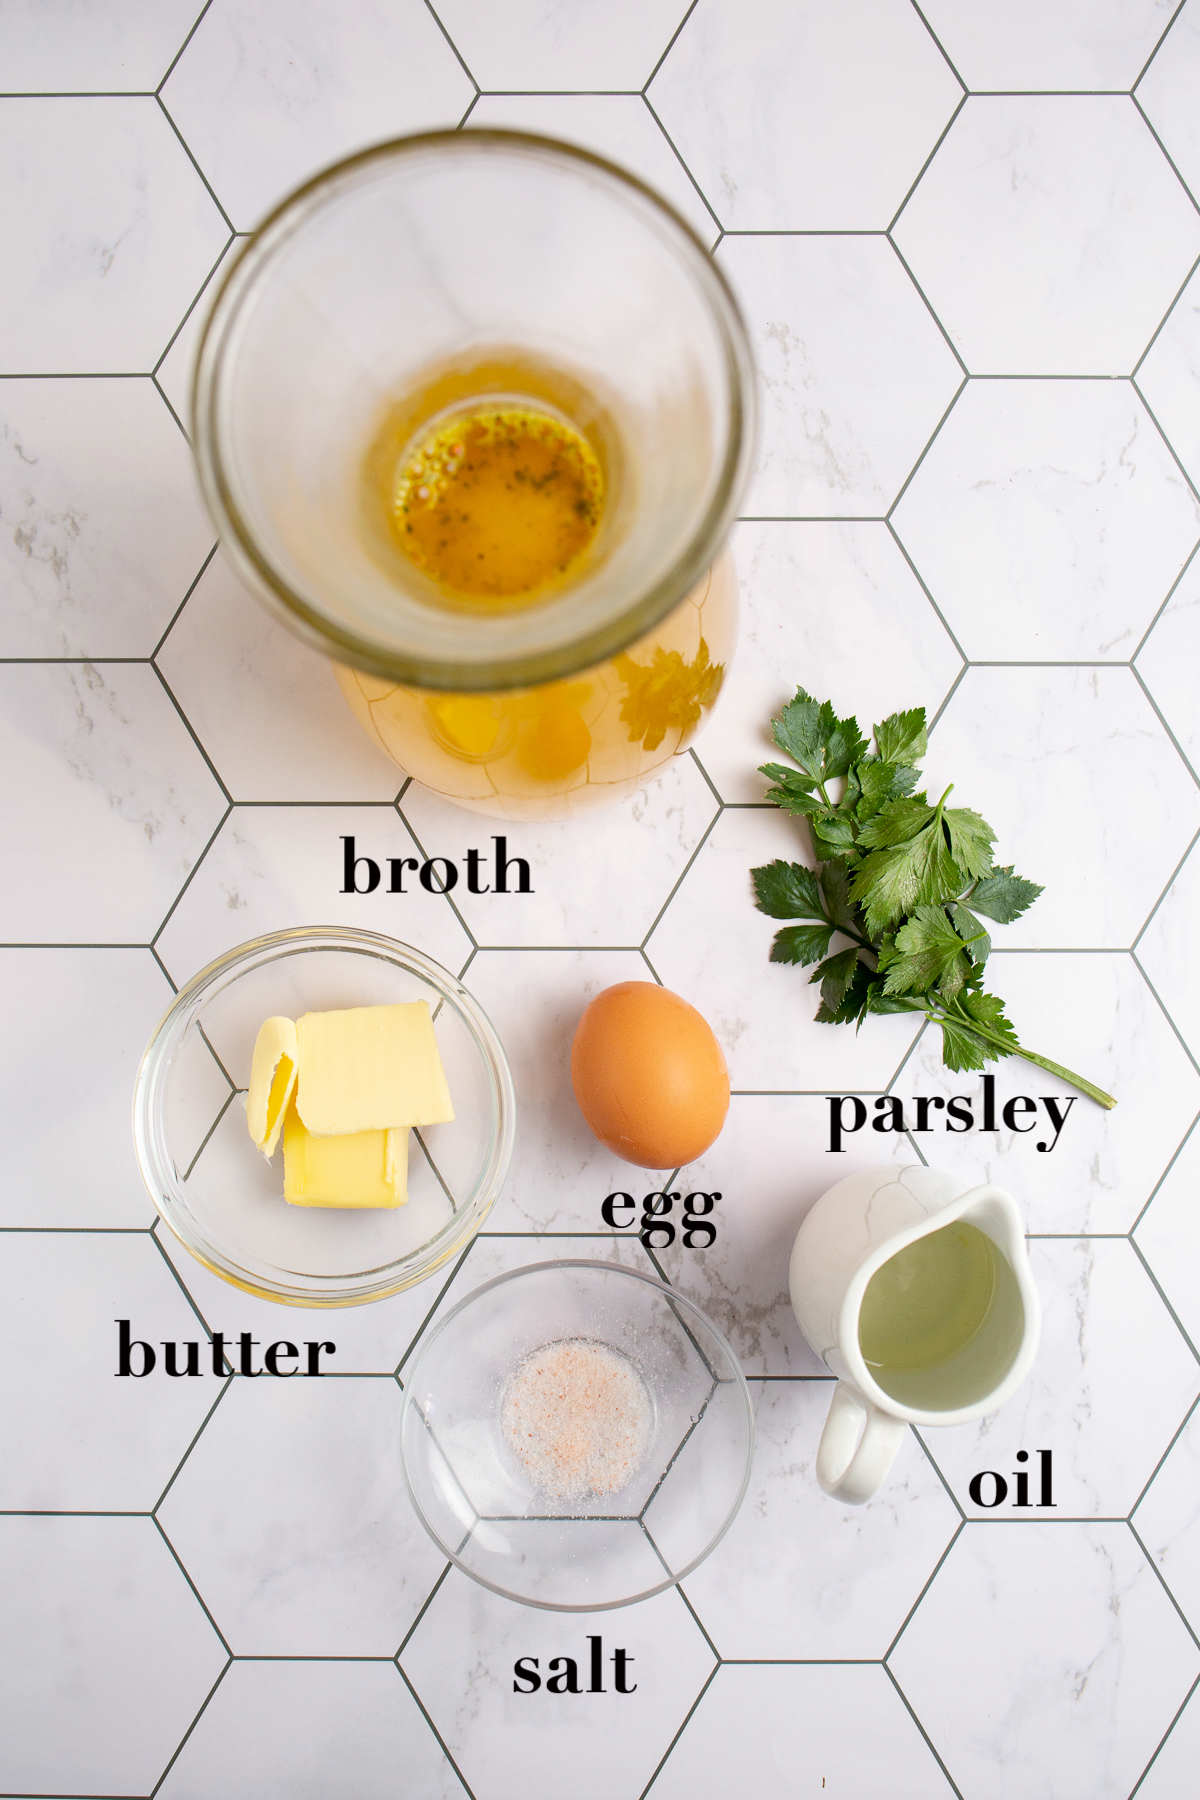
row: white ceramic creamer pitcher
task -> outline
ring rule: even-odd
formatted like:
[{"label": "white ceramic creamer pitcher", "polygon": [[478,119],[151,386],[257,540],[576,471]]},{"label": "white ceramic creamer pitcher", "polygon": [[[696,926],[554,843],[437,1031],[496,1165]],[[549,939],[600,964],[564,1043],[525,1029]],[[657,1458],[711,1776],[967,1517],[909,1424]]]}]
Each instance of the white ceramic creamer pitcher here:
[{"label": "white ceramic creamer pitcher", "polygon": [[1035,1355],[1041,1319],[1020,1217],[1011,1195],[990,1185],[968,1188],[949,1174],[917,1165],[899,1168],[893,1165],[850,1175],[828,1190],[809,1211],[794,1242],[789,1271],[790,1296],[798,1322],[808,1342],[838,1379],[817,1454],[817,1477],[825,1492],[856,1505],[872,1497],[891,1467],[908,1424],[953,1426],[1000,1407],[1025,1376]]}]

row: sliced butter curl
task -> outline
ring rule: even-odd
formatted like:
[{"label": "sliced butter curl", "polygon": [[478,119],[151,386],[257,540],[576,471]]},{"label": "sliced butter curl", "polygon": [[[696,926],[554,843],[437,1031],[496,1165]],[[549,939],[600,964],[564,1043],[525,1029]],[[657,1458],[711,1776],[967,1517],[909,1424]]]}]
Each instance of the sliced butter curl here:
[{"label": "sliced butter curl", "polygon": [[258,1032],[253,1052],[250,1078],[246,1100],[247,1123],[251,1139],[268,1160],[277,1147],[286,1114],[297,1084],[298,1064],[298,1037],[296,1024],[290,1019],[277,1016],[266,1019]]}]

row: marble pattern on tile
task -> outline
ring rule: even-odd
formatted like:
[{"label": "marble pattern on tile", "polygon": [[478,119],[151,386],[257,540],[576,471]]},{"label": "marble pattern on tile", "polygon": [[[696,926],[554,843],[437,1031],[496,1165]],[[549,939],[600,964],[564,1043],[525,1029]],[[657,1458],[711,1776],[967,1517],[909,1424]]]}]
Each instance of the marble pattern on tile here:
[{"label": "marble pattern on tile", "polygon": [[[961,87],[913,7],[888,0],[842,0],[837,7],[799,7],[780,0],[711,0],[692,10],[648,93],[727,229],[881,230],[887,226],[961,98]],[[799,71],[796,84],[779,82],[774,74],[782,62]]]},{"label": "marble pattern on tile", "polygon": [[850,1507],[828,1497],[818,1488],[814,1467],[818,1441],[834,1388],[834,1381],[750,1381],[758,1428],[754,1464],[743,1508],[713,1553],[684,1580],[687,1594],[723,1658],[858,1660],[882,1658],[959,1525],[958,1513],[913,1435],[908,1434],[884,1488],[866,1506]]},{"label": "marble pattern on tile", "polygon": [[1200,664],[1200,558],[1195,558],[1155,624],[1136,658],[1136,667],[1196,775],[1200,781],[1200,720],[1195,705],[1195,670]]},{"label": "marble pattern on tile", "polygon": [[734,1094],[723,1133],[704,1155],[680,1170],[669,1186],[681,1194],[717,1191],[721,1196],[712,1214],[718,1233],[711,1247],[686,1247],[680,1240],[653,1253],[674,1287],[691,1299],[728,1335],[746,1375],[825,1375],[825,1367],[805,1342],[791,1308],[788,1292],[788,1267],[793,1241],[806,1213],[826,1189],[850,1174],[891,1162],[902,1166],[916,1161],[910,1141],[902,1135],[858,1134],[840,1154],[829,1151],[829,1105],[825,1096],[786,1094]]},{"label": "marble pattern on tile", "polygon": [[78,4],[78,0],[7,0],[0,17],[0,61],[6,93],[150,91],[158,84],[194,22],[198,0],[107,0],[103,7]]},{"label": "marble pattern on tile", "polygon": [[1182,1146],[1133,1233],[1133,1238],[1194,1345],[1200,1346],[1200,1213],[1195,1200],[1200,1188],[1200,1126],[1196,1126]]},{"label": "marble pattern on tile", "polygon": [[1160,996],[1169,1001],[1170,1015],[1195,1059],[1200,1059],[1200,958],[1195,953],[1195,922],[1200,913],[1200,849],[1194,844],[1148,922],[1138,944],[1138,959]]},{"label": "marble pattern on tile", "polygon": [[[1043,1466],[1035,1452],[1051,1451],[1053,1506],[1062,1518],[1125,1518],[1200,1389],[1200,1368],[1129,1245],[1117,1239],[1035,1239],[1030,1246],[1033,1278],[1044,1306],[1038,1359],[1029,1377],[1003,1408],[974,1423],[926,1433],[929,1449],[969,1518],[1053,1520],[1053,1514],[1037,1510]],[[992,1506],[999,1488],[990,1480],[980,1487],[986,1504],[974,1503],[968,1491],[973,1476],[989,1469],[1007,1480],[1007,1499]],[[1017,1506],[1016,1474],[1018,1451],[1026,1450],[1034,1508]]]},{"label": "marble pattern on tile", "polygon": [[1127,89],[1134,83],[1172,16],[1176,0],[1009,0],[1001,10],[990,0],[924,0],[923,13],[970,90],[1068,90]]},{"label": "marble pattern on tile", "polygon": [[1165,1740],[1152,1760],[1136,1792],[1139,1800],[1186,1800],[1195,1785],[1197,1763],[1200,1759],[1200,1699],[1194,1689]]},{"label": "marble pattern on tile", "polygon": [[[460,881],[453,896],[469,929],[481,947],[637,947],[645,937],[717,810],[712,793],[690,756],[675,756],[640,789],[603,815],[592,809],[567,819],[530,823],[486,819],[465,812],[415,784],[402,796],[401,811],[427,856],[455,858],[464,868],[467,848],[480,847],[482,878],[492,890],[472,896]],[[521,871],[514,867],[507,875],[508,891],[497,891],[494,864],[500,854],[497,838],[503,838],[508,859],[523,858],[529,866],[529,892],[518,892]],[[600,829],[603,833],[603,869],[595,853]]]},{"label": "marble pattern on tile", "polygon": [[415,945],[456,971],[468,955],[470,942],[444,896],[418,889],[393,896],[382,892],[343,894],[344,837],[354,837],[356,854],[384,864],[390,858],[416,857],[416,845],[391,806],[244,806],[233,810],[168,922],[157,947],[179,983],[235,944],[269,931],[294,926],[335,924],[382,932]]},{"label": "marble pattern on tile", "polygon": [[485,91],[641,90],[670,42],[683,14],[679,0],[610,0],[602,7],[570,3],[566,0],[500,0],[482,9],[474,0],[439,0],[438,14],[475,79]]},{"label": "marble pattern on tile", "polygon": [[[556,1614],[520,1605],[488,1592],[454,1569],[442,1583],[399,1660],[473,1791],[489,1800],[557,1800],[566,1792],[576,1800],[605,1800],[642,1791],[714,1666],[714,1656],[677,1592],[671,1590],[619,1612]],[[600,1637],[607,1684],[606,1695],[518,1691],[513,1669],[517,1659],[537,1657],[544,1677],[551,1658],[573,1655],[588,1680],[591,1634]],[[628,1694],[615,1693],[612,1654],[616,1646],[626,1650]]]},{"label": "marble pattern on tile", "polygon": [[1200,7],[1195,0],[1185,0],[1174,16],[1161,48],[1138,86],[1138,98],[1195,198],[1200,191],[1200,127],[1195,102],[1200,70]]},{"label": "marble pattern on tile", "polygon": [[0,1689],[0,1741],[4,1778],[12,1793],[148,1794],[226,1661],[225,1652],[150,1518],[25,1515],[0,1518],[0,1571],[5,1597],[4,1640],[11,1654]]},{"label": "marble pattern on tile", "polygon": [[1095,1800],[1129,1793],[1200,1669],[1200,1654],[1125,1524],[1105,1523],[1079,1527],[1001,1523],[966,1526],[889,1659],[890,1668],[961,1791],[976,1800],[1011,1800],[1015,1792],[1041,1800]]},{"label": "marble pattern on tile", "polygon": [[1193,1630],[1200,1627],[1200,1473],[1200,1424],[1194,1412],[1169,1450],[1131,1518],[1133,1524]]},{"label": "marble pattern on tile", "polygon": [[[25,1227],[134,1228],[151,1226],[156,1215],[136,1169],[129,1127],[129,1096],[142,1051],[171,998],[170,986],[148,951],[141,949],[0,949],[0,1086],[12,1116],[22,1121],[20,1133],[9,1133],[0,1198],[0,1225]],[[228,1084],[211,1058],[194,1056],[189,1081],[197,1144],[228,1095]]]},{"label": "marble pattern on tile", "polygon": [[[987,988],[1001,997],[1022,1044],[1094,1082],[1119,1101],[1111,1112],[1071,1089],[1063,1080],[1018,1057],[990,1064],[996,1111],[995,1130],[951,1131],[947,1115],[934,1102],[931,1131],[916,1138],[930,1164],[946,1163],[973,1181],[992,1181],[1014,1192],[1031,1233],[1124,1232],[1132,1226],[1200,1108],[1200,1079],[1156,1000],[1128,954],[994,953],[987,972]],[[940,1030],[928,1029],[893,1087],[909,1106],[913,1096],[968,1096],[977,1120],[984,1120],[983,1074],[950,1072],[943,1062]],[[1040,1111],[1021,1119],[1022,1106],[1013,1115],[1021,1129],[1005,1126],[1002,1108],[1019,1095],[1037,1101]],[[1042,1101],[1052,1095],[1068,1111],[1058,1135]],[[1004,944],[1008,927],[994,926],[993,942]]]},{"label": "marble pattern on tile", "polygon": [[886,512],[954,394],[962,376],[958,364],[888,241],[879,237],[823,235],[726,237],[716,257],[743,305],[759,374],[760,438],[756,466],[743,510],[749,516],[874,516]]},{"label": "marble pattern on tile", "polygon": [[[973,96],[959,115],[898,221],[894,238],[972,374],[1129,374],[1200,249],[1200,218],[1129,98],[1119,95],[1042,95]],[[1019,304],[1014,302],[1012,270],[1019,270]]]},{"label": "marble pattern on tile", "polygon": [[503,128],[535,132],[578,145],[626,168],[668,200],[710,248],[719,234],[716,221],[686,169],[641,97],[633,94],[518,94],[484,94],[472,109],[467,128]]},{"label": "marble pattern on tile", "polygon": [[179,423],[190,437],[192,430],[192,387],[201,336],[217,294],[236,256],[247,240],[246,233],[231,238],[225,250],[187,312],[173,327],[169,345],[155,371],[155,379]]},{"label": "marble pattern on tile", "polygon": [[7,597],[0,629],[0,653],[11,656],[150,656],[211,549],[214,537],[198,496],[192,460],[173,420],[149,380],[4,381],[0,394],[0,461],[5,497],[0,544],[0,575]]},{"label": "marble pattern on tile", "polygon": [[236,1655],[393,1656],[444,1566],[444,1560],[405,1501],[399,1442],[400,1390],[389,1377],[294,1377],[287,1381],[236,1376],[157,1512],[163,1528]]},{"label": "marble pattern on tile", "polygon": [[970,666],[932,735],[925,767],[928,788],[937,795],[953,781],[956,803],[979,811],[996,832],[995,858],[1045,889],[1021,918],[997,931],[1004,948],[1125,948],[1132,943],[1200,821],[1200,793],[1129,669],[1121,667],[990,667]]},{"label": "marble pattern on tile", "polygon": [[483,951],[473,959],[467,978],[472,993],[491,1018],[505,1047],[518,1096],[518,1127],[512,1164],[504,1190],[486,1221],[491,1231],[595,1231],[605,1229],[600,1208],[612,1191],[651,1191],[663,1173],[635,1168],[605,1148],[592,1134],[575,1101],[570,1072],[570,1051],[574,1032],[585,1007],[599,991],[624,981],[650,981],[650,972],[637,951]]},{"label": "marble pattern on tile", "polygon": [[425,129],[456,125],[472,96],[471,84],[429,10],[416,4],[388,5],[382,0],[345,0],[333,13],[319,0],[213,0],[163,89],[163,100],[238,230],[253,230],[266,210],[321,167],[377,141]]},{"label": "marble pattern on tile", "polygon": [[228,1670],[158,1791],[162,1800],[254,1800],[325,1800],[333,1794],[353,1795],[354,1800],[395,1800],[398,1783],[422,1800],[462,1800],[464,1790],[394,1665],[389,1662],[273,1661],[238,1660]]},{"label": "marble pattern on tile", "polygon": [[969,382],[895,511],[895,528],[968,657],[984,660],[1128,660],[1200,537],[1200,508],[1132,387],[1114,382],[1046,381]]},{"label": "marble pattern on tile", "polygon": [[725,801],[761,802],[767,785],[757,767],[778,755],[770,736],[770,719],[800,686],[815,683],[820,669],[820,698],[829,697],[840,712],[855,712],[864,731],[894,710],[923,703],[932,718],[962,667],[961,658],[885,525],[879,522],[745,522],[736,528],[732,542],[742,605],[738,646],[719,700],[696,745],[696,753]]},{"label": "marble pattern on tile", "polygon": [[253,598],[219,551],[203,574],[155,660],[235,801],[370,801],[395,799],[405,777],[363,732],[353,727],[328,660],[285,629]]},{"label": "marble pattern on tile", "polygon": [[1137,372],[1138,385],[1195,488],[1200,486],[1200,272],[1195,272],[1184,287]]},{"label": "marble pattern on tile", "polygon": [[769,962],[771,942],[780,924],[755,910],[749,870],[778,858],[811,863],[811,852],[801,823],[770,807],[727,810],[721,815],[647,943],[646,954],[663,983],[700,1007],[723,1047],[734,1090],[860,1092],[885,1089],[914,1040],[920,1023],[900,1014],[878,1018],[864,1031],[815,1023],[819,994],[809,983],[809,970]]},{"label": "marble pattern on tile", "polygon": [[[28,1358],[28,1374],[0,1391],[0,1432],[8,1445],[22,1447],[0,1464],[0,1511],[149,1510],[154,1506],[220,1390],[206,1336],[148,1233],[126,1232],[7,1231],[0,1266],[0,1302],[10,1342],[21,1343]],[[195,1374],[172,1379],[163,1366],[163,1342],[197,1344]],[[143,1375],[147,1353],[137,1346],[130,1351],[130,1375],[119,1373],[118,1320],[127,1321],[131,1338],[150,1346],[156,1367]]]},{"label": "marble pattern on tile", "polygon": [[152,668],[143,664],[0,665],[0,765],[21,775],[6,791],[6,849],[21,877],[8,883],[0,899],[0,936],[9,943],[124,943],[149,940],[223,815],[226,803]]},{"label": "marble pattern on tile", "polygon": [[745,1793],[767,1797],[813,1791],[830,1776],[829,1792],[863,1797],[888,1795],[888,1800],[948,1800],[951,1790],[883,1667],[827,1665],[723,1665],[706,1691],[652,1790],[655,1800],[695,1800],[695,1795]]},{"label": "marble pattern on tile", "polygon": [[227,228],[153,97],[119,100],[71,97],[4,100],[0,108],[0,163],[12,177],[0,192],[0,233],[10,252],[0,298],[0,369],[13,373],[147,372],[227,239]]}]

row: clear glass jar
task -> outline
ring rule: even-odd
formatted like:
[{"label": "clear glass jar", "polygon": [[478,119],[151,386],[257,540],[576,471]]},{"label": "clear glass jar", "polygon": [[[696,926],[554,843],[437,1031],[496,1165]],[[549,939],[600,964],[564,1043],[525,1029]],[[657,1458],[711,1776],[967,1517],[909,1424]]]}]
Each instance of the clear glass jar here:
[{"label": "clear glass jar", "polygon": [[[701,243],[667,205],[633,178],[586,152],[522,133],[429,133],[378,146],[319,175],[274,211],[229,272],[208,322],[198,358],[194,405],[200,481],[226,547],[245,579],[291,627],[331,655],[354,714],[407,773],[464,806],[510,818],[556,814],[634,784],[685,746],[716,699],[734,641],[735,583],[720,553],[744,486],[752,448],[752,363],[737,306]],[[524,367],[550,370],[573,424],[598,431],[607,448],[607,490],[595,544],[548,597],[514,611],[447,606],[389,537],[369,467],[387,421],[439,369]]]}]

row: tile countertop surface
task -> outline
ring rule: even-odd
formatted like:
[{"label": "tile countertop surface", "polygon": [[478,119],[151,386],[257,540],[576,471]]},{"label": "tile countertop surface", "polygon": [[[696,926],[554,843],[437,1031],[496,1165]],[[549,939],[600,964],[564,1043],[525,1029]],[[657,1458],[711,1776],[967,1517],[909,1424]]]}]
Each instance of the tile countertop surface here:
[{"label": "tile countertop surface", "polygon": [[[0,8],[0,570],[4,1150],[0,1415],[0,1795],[519,1800],[836,1796],[843,1800],[1182,1800],[1196,1794],[1200,1743],[1200,995],[1200,726],[1200,0],[700,0],[411,0],[209,0],[14,0]],[[339,833],[392,826],[449,855],[477,839],[481,823],[409,788],[349,723],[326,667],[245,601],[214,545],[190,475],[186,390],[197,333],[221,261],[281,192],[333,157],[396,132],[456,122],[523,125],[594,145],[666,192],[706,239],[743,301],[761,366],[762,447],[734,544],[745,604],[740,654],[708,733],[644,795],[578,823],[508,830],[536,870],[536,901],[345,898],[335,891]],[[923,699],[937,719],[930,754],[1046,895],[999,939],[993,976],[1024,1036],[1120,1095],[1111,1117],[1080,1102],[1050,1157],[1008,1134],[956,1137],[943,1160],[1012,1187],[1025,1211],[1047,1322],[1035,1374],[1005,1410],[977,1427],[910,1435],[884,1494],[859,1511],[820,1496],[812,1460],[831,1385],[799,1338],[783,1292],[790,1236],[824,1184],[904,1139],[825,1152],[825,1091],[973,1092],[901,1018],[838,1035],[809,1022],[808,991],[766,961],[772,926],[749,907],[747,867],[795,846],[790,823],[762,803],[763,721],[799,679],[868,719]],[[720,1143],[679,1180],[726,1194],[716,1248],[661,1253],[661,1271],[731,1331],[753,1389],[760,1437],[750,1490],[735,1529],[684,1586],[622,1613],[561,1618],[507,1604],[448,1568],[412,1518],[397,1479],[398,1370],[439,1297],[546,1254],[618,1255],[598,1206],[630,1173],[589,1139],[571,1104],[562,1051],[585,996],[647,971],[697,1001],[726,1045],[736,1096]],[[449,1280],[337,1318],[338,1378],[116,1383],[113,1318],[156,1340],[218,1329],[277,1336],[283,1316],[215,1281],[158,1231],[131,1157],[127,1100],[138,1053],[174,986],[233,941],[313,919],[383,928],[462,968],[508,1043],[524,1115],[506,1195]],[[579,1653],[591,1631],[635,1658],[629,1697],[513,1695],[514,1657]],[[1051,1449],[1055,1511],[974,1506],[970,1475]],[[1006,1066],[1007,1092],[1056,1092],[1034,1069]]]}]

